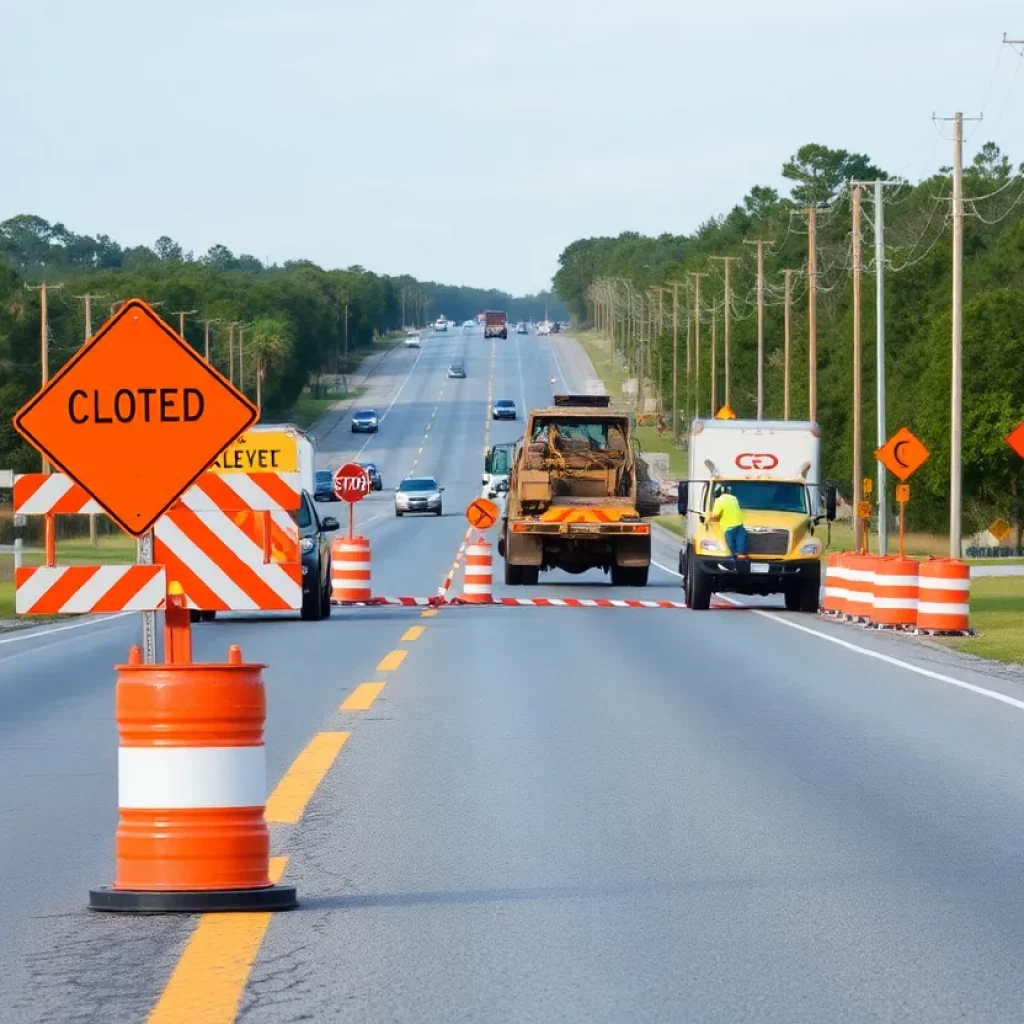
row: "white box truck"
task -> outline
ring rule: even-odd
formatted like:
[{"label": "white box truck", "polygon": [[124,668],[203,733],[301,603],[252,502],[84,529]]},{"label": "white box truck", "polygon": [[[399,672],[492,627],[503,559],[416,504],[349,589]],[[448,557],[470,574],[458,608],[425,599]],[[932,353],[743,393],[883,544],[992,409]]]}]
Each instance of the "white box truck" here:
[{"label": "white box truck", "polygon": [[[823,544],[815,531],[822,521],[835,519],[836,490],[820,483],[820,428],[812,422],[708,419],[692,422],[689,446],[689,479],[679,482],[678,512],[685,517],[685,540],[680,552],[679,570],[689,607],[707,610],[713,593],[726,592],[755,595],[783,594],[787,610],[818,611]],[[730,551],[720,525],[710,521],[717,485],[728,487],[741,506],[746,534],[746,558],[738,558]]]}]

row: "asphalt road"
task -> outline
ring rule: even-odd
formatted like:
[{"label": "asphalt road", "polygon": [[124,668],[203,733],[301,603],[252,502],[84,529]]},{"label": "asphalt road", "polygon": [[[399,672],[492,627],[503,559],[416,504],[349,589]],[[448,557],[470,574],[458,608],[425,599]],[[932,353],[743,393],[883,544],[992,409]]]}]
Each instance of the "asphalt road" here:
[{"label": "asphalt road", "polygon": [[[1022,881],[1024,689],[1017,673],[779,610],[779,600],[700,613],[668,610],[448,608],[424,619],[417,609],[338,609],[327,623],[230,616],[195,629],[197,657],[222,658],[229,642],[267,665],[269,774],[273,785],[321,730],[352,733],[297,824],[272,826],[274,852],[288,857],[285,878],[299,887],[301,909],[272,918],[250,972],[217,943],[197,957],[204,938],[193,919],[108,917],[83,910],[88,888],[112,879],[116,792],[112,667],[138,637],[134,616],[0,637],[0,1021],[144,1021],[155,1005],[172,1020],[164,989],[172,975],[202,1005],[226,975],[237,974],[242,1021],[857,1022],[1018,1022],[1024,1015]],[[333,467],[355,456],[379,463],[387,489],[357,506],[359,529],[371,538],[376,593],[426,597],[437,590],[467,529],[461,510],[479,490],[484,442],[516,438],[518,425],[487,420],[488,394],[531,406],[587,378],[586,359],[570,339],[519,337],[493,342],[459,331],[387,357],[362,401],[384,415],[378,435],[352,435],[346,416],[326,422],[319,438],[321,464]],[[679,599],[674,540],[659,532],[650,587],[643,591],[613,589],[597,574],[543,578],[539,587],[496,592]],[[436,475],[445,488],[445,516],[394,518],[391,487],[409,472]],[[372,680],[387,684],[367,711],[338,711],[355,686]],[[465,359],[467,380],[447,380],[444,370],[456,355]],[[198,1008],[181,1020],[231,1020]]]}]

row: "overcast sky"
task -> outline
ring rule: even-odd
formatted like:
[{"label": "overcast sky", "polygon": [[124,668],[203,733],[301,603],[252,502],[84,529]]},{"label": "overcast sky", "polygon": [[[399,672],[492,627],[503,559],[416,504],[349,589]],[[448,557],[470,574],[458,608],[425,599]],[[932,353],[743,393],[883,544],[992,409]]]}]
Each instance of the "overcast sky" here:
[{"label": "overcast sky", "polygon": [[525,292],[547,287],[562,249],[576,238],[599,234],[685,232],[736,203],[754,183],[782,185],[780,165],[802,143],[813,141],[867,153],[890,173],[917,177],[952,161],[948,125],[933,125],[932,115],[986,112],[983,125],[968,124],[968,156],[991,137],[1017,162],[1024,160],[1024,59],[1001,43],[1003,33],[1024,38],[1024,5],[1015,0],[864,0],[855,6],[822,0],[742,0],[699,4],[685,0],[185,0],[0,0],[2,143],[0,152],[0,218],[32,212],[82,233],[107,233],[123,244],[150,243],[165,232],[199,254],[216,242],[275,262],[306,257],[330,268],[357,263],[380,272]]}]

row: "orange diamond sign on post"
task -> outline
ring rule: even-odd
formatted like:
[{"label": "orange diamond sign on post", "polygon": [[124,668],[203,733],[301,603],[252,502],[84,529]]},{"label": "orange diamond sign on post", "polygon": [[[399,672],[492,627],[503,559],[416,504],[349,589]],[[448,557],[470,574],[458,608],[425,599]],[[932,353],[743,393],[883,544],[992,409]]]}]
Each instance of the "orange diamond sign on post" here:
[{"label": "orange diamond sign on post", "polygon": [[1024,422],[1022,422],[1007,436],[1006,441],[1009,446],[1022,458],[1024,458]]},{"label": "orange diamond sign on post", "polygon": [[895,476],[904,483],[929,457],[930,453],[921,441],[906,427],[902,427],[885,444],[875,452],[875,457]]},{"label": "orange diamond sign on post", "polygon": [[258,408],[209,365],[141,299],[130,299],[13,418],[15,430],[55,466],[82,487],[128,533],[137,537],[146,533],[159,518],[234,441],[258,420]]}]

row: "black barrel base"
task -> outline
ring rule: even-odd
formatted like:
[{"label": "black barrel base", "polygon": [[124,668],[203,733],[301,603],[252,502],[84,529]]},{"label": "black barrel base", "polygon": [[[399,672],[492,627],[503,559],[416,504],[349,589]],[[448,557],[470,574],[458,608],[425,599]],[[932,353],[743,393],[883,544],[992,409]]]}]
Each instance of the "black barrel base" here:
[{"label": "black barrel base", "polygon": [[224,912],[257,912],[284,911],[296,908],[298,904],[295,886],[276,886],[247,890],[191,891],[168,892],[123,890],[106,887],[90,890],[88,907],[94,911],[143,914],[194,914]]}]

